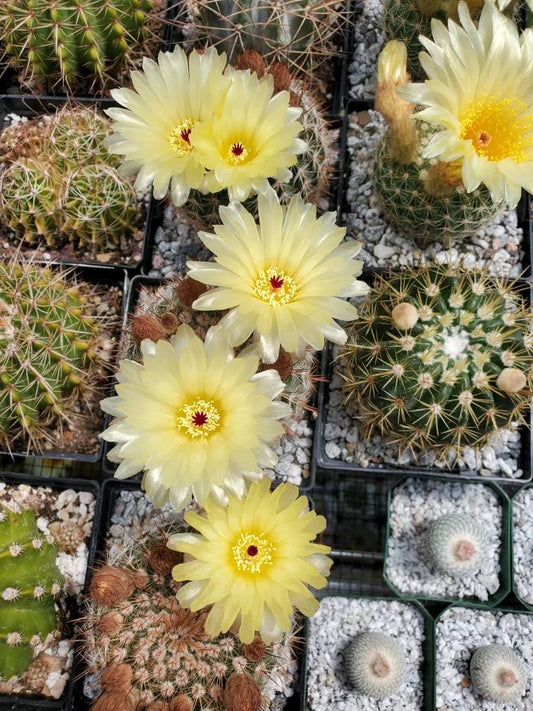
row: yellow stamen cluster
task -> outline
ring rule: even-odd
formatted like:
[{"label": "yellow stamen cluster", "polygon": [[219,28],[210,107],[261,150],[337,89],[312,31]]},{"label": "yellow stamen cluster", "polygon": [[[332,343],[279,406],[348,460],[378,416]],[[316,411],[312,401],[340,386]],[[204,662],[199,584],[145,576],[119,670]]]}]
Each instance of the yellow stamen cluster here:
[{"label": "yellow stamen cluster", "polygon": [[295,297],[298,291],[296,283],[293,277],[287,274],[285,270],[272,266],[259,272],[255,282],[254,291],[258,298],[273,306],[278,306],[286,304],[292,301]]},{"label": "yellow stamen cluster", "polygon": [[198,398],[191,403],[183,405],[178,411],[176,421],[178,428],[190,437],[194,439],[201,438],[203,441],[220,428],[221,422],[220,412],[211,399],[208,401],[201,398]]},{"label": "yellow stamen cluster", "polygon": [[245,147],[243,143],[239,141],[235,141],[229,146],[227,153],[227,161],[229,164],[234,166],[242,164],[246,162],[251,158],[249,149]]},{"label": "yellow stamen cluster", "polygon": [[181,157],[188,153],[192,152],[194,149],[190,142],[189,136],[194,126],[194,122],[191,120],[185,120],[172,130],[169,137],[169,142],[172,148],[177,155],[177,156]]},{"label": "yellow stamen cluster", "polygon": [[272,555],[276,550],[275,546],[265,537],[263,533],[258,536],[250,533],[243,533],[239,537],[232,549],[233,558],[236,566],[239,571],[250,573],[260,573],[263,566],[269,565],[273,565]]},{"label": "yellow stamen cluster", "polygon": [[509,158],[516,162],[522,162],[528,159],[528,148],[533,147],[533,139],[529,134],[533,126],[533,116],[524,114],[528,107],[523,101],[509,98],[480,94],[467,105],[460,118],[460,137],[465,140],[471,140],[476,153],[480,156],[486,157],[490,161],[499,161]]}]

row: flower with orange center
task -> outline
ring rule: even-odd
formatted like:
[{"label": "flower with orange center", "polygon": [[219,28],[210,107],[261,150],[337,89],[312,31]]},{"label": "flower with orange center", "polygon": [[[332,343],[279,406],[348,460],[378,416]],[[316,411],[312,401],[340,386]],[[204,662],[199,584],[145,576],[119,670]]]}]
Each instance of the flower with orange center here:
[{"label": "flower with orange center", "polygon": [[533,29],[527,29],[520,36],[514,22],[499,11],[495,3],[487,0],[476,27],[464,2],[459,3],[460,26],[450,20],[447,29],[441,22],[432,21],[434,42],[424,37],[419,38],[428,53],[421,53],[421,63],[428,77],[424,84],[405,85],[397,90],[403,98],[426,107],[416,114],[417,118],[441,128],[431,139],[424,152],[426,157],[437,157],[443,161],[461,161],[462,180],[467,192],[473,192],[482,182],[489,189],[494,202],[504,201],[511,207],[516,206],[523,188],[533,191],[533,85],[531,78],[533,67]]},{"label": "flower with orange center", "polygon": [[125,108],[110,108],[106,112],[113,120],[114,134],[107,139],[110,152],[125,156],[120,171],[128,176],[137,173],[135,188],[144,189],[153,184],[154,196],[159,199],[164,197],[169,189],[175,205],[182,205],[187,199],[191,188],[200,188],[204,181],[205,167],[198,159],[198,154],[192,143],[194,132],[219,109],[231,80],[223,75],[227,57],[210,47],[203,54],[193,50],[188,57],[179,46],[172,52],[160,52],[157,63],[147,58],[143,60],[143,72],[132,71],[132,81],[135,91],[127,88],[117,89],[111,92],[114,99]]},{"label": "flower with orange center", "polygon": [[219,327],[211,328],[203,343],[187,325],[181,325],[170,341],[160,340],[156,343],[148,339],[142,341],[143,364],[122,359],[118,376],[117,396],[105,399],[101,404],[103,410],[115,418],[101,437],[117,444],[108,454],[110,460],[120,463],[115,476],[126,478],[144,470],[143,487],[158,506],[168,499],[177,510],[183,509],[193,497],[201,503],[213,492],[223,500],[228,490],[242,497],[246,489],[245,478],[257,478],[260,466],[273,466],[277,458],[270,447],[284,431],[278,419],[289,414],[289,405],[274,400],[284,387],[276,370],[257,372],[259,359],[254,355],[234,357],[225,332]]},{"label": "flower with orange center", "polygon": [[215,254],[215,262],[188,262],[189,275],[197,281],[216,287],[206,292],[193,302],[193,308],[203,310],[232,309],[219,323],[227,330],[233,346],[241,345],[253,332],[262,360],[268,363],[276,362],[281,346],[287,352],[302,356],[307,345],[321,350],[325,337],[339,344],[346,343],[346,332],[333,319],[352,320],[357,317],[357,309],[341,297],[364,295],[368,290],[367,284],[355,278],[362,272],[362,261],[354,259],[360,249],[360,243],[353,241],[343,242],[346,230],[336,225],[334,213],[326,213],[317,219],[315,206],[304,203],[300,196],[294,196],[287,207],[281,205],[273,188],[258,196],[259,225],[242,205],[234,203],[220,209],[222,225],[214,225],[215,234],[200,232],[199,237]]},{"label": "flower with orange center", "polygon": [[180,605],[195,611],[207,606],[212,606],[206,620],[205,629],[212,637],[226,631],[238,621],[240,640],[249,645],[258,631],[266,644],[278,641],[284,632],[289,632],[294,608],[298,608],[305,616],[312,616],[319,606],[308,586],[318,589],[324,588],[331,563],[327,555],[329,547],[312,542],[325,527],[325,519],[308,510],[308,501],[304,496],[298,497],[298,489],[292,484],[281,484],[271,493],[269,479],[264,478],[260,481],[252,483],[244,500],[231,496],[226,507],[210,498],[205,504],[205,515],[190,511],[185,514],[185,521],[200,533],[181,533],[170,537],[168,544],[171,549],[188,554],[192,559],[173,568],[173,577],[179,581],[191,581],[181,587],[177,595]]},{"label": "flower with orange center", "polygon": [[289,106],[289,92],[282,91],[274,95],[273,77],[269,74],[259,79],[256,74],[248,71],[228,69],[225,74],[231,78],[231,86],[220,109],[191,136],[191,142],[198,152],[201,161],[211,171],[207,176],[207,187],[212,193],[227,188],[230,200],[244,201],[252,193],[262,192],[268,185],[268,179],[288,181],[293,177],[290,168],[296,163],[298,154],[305,150],[306,144],[296,137],[303,127],[297,120],[303,110]]}]

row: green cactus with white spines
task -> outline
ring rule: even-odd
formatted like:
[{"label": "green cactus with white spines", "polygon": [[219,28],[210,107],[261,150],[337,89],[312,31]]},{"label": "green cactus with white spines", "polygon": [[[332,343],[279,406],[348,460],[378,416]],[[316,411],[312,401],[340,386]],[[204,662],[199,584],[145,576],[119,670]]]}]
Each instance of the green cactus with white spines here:
[{"label": "green cactus with white spines", "polygon": [[523,661],[510,646],[492,644],[477,648],[472,655],[470,662],[470,674],[474,691],[488,701],[499,703],[511,702],[525,696],[529,672]]},{"label": "green cactus with white spines", "polygon": [[[110,122],[95,110],[66,107],[43,125],[39,135],[35,136],[36,122],[23,123],[6,142],[9,147],[18,138],[26,148],[27,157],[8,163],[0,175],[0,207],[7,225],[20,239],[30,244],[44,242],[54,248],[67,241],[90,248],[93,253],[115,247],[133,235],[137,228],[140,212],[136,194],[130,181],[121,177],[116,169],[118,158],[109,155],[103,139],[110,133]],[[34,144],[34,151],[23,141],[25,126]]]},{"label": "green cactus with white spines", "polygon": [[258,3],[252,0],[186,0],[189,23],[188,28],[192,28],[193,36],[198,44],[214,46],[220,51],[225,51],[229,61],[234,61],[240,52],[251,49],[257,51],[269,62],[284,62],[297,74],[304,73],[313,80],[326,60],[337,53],[334,40],[348,11],[336,0],[286,0],[279,2],[268,0]]},{"label": "green cactus with white spines", "polygon": [[2,507],[0,513],[0,678],[6,680],[24,673],[33,659],[33,644],[44,638],[56,628],[56,617],[53,597],[61,590],[62,577],[56,566],[57,549],[40,532],[37,526],[35,513],[27,510],[17,511]]},{"label": "green cactus with white spines", "polygon": [[346,386],[346,404],[359,416],[365,437],[377,433],[392,439],[401,449],[414,451],[430,449],[444,458],[450,450],[459,451],[467,445],[477,448],[487,443],[496,431],[513,427],[514,422],[524,422],[524,414],[529,404],[532,383],[533,343],[531,337],[531,316],[516,288],[484,273],[445,266],[432,265],[377,277],[373,290],[359,311],[359,319],[351,324],[340,371]]},{"label": "green cactus with white spines", "polygon": [[484,563],[483,546],[483,529],[474,517],[461,513],[451,513],[441,517],[430,523],[425,542],[426,553],[432,564],[441,572],[455,577],[470,576],[478,573]]},{"label": "green cactus with white spines", "polygon": [[344,654],[344,664],[346,676],[351,685],[361,694],[377,699],[384,699],[395,693],[403,683],[405,676],[404,652],[396,640],[388,635],[378,631],[366,631],[357,635],[348,646]]},{"label": "green cactus with white spines", "polygon": [[98,364],[97,342],[98,326],[93,317],[89,314],[82,288],[72,283],[62,274],[31,263],[0,263],[0,441],[3,447],[11,447],[20,437],[38,447],[45,436],[45,428],[68,418],[68,412],[76,397],[92,385],[92,373]]},{"label": "green cactus with white spines", "polygon": [[125,65],[133,53],[139,54],[146,36],[148,16],[159,4],[150,0],[78,0],[74,3],[70,0],[3,0],[0,9],[0,38],[13,65],[23,69],[23,81],[36,80],[49,87],[59,84],[70,90],[82,79],[87,79],[97,85],[105,86],[107,75]]},{"label": "green cactus with white spines", "polygon": [[129,235],[137,222],[139,211],[133,187],[119,176],[116,170],[104,164],[95,164],[83,166],[69,173],[66,179],[62,196],[62,231],[70,235],[70,239],[84,245],[100,248],[106,248],[119,244],[124,237]]}]

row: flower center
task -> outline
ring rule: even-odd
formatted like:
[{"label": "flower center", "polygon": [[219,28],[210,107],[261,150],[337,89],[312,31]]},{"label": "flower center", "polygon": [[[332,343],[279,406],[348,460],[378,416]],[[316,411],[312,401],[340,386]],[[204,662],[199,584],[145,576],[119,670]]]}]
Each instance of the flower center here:
[{"label": "flower center", "polygon": [[227,152],[227,162],[235,166],[247,162],[249,151],[242,142],[236,141],[231,144]]},{"label": "flower center", "polygon": [[282,269],[271,266],[259,273],[255,281],[254,290],[258,298],[273,306],[279,306],[291,302],[295,297],[298,291],[295,280]]},{"label": "flower center", "polygon": [[194,126],[194,122],[191,120],[186,120],[172,130],[168,140],[175,153],[180,157],[193,151],[194,149],[190,142],[190,135]]},{"label": "flower center", "polygon": [[253,534],[243,533],[232,548],[233,557],[238,570],[250,573],[260,573],[263,566],[272,565],[272,554],[277,550],[270,541],[261,534],[257,536]]},{"label": "flower center", "polygon": [[533,115],[524,115],[528,107],[523,101],[519,100],[481,94],[472,100],[467,106],[460,118],[460,137],[465,140],[471,140],[477,154],[486,158],[490,161],[499,161],[509,158],[516,162],[522,162],[529,159],[529,149],[533,148],[533,138],[527,135],[533,127]]},{"label": "flower center", "polygon": [[204,440],[220,428],[220,413],[213,401],[209,401],[199,398],[190,403],[183,406],[178,410],[176,422],[179,429],[193,439],[199,439]]}]

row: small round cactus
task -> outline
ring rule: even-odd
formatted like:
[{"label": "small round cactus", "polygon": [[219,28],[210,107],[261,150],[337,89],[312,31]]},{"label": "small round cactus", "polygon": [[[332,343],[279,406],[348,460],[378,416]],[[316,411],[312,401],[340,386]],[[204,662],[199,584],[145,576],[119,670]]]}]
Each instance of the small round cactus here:
[{"label": "small round cactus", "polygon": [[18,438],[24,438],[38,448],[46,434],[46,428],[68,418],[68,412],[76,397],[90,386],[92,369],[98,364],[97,343],[98,326],[88,310],[82,288],[69,281],[65,275],[30,263],[0,263],[0,442],[9,448]]},{"label": "small round cactus", "polygon": [[29,510],[15,511],[0,507],[0,558],[2,562],[0,568],[0,679],[7,681],[24,673],[32,661],[34,655],[32,646],[44,639],[56,628],[56,616],[53,596],[61,591],[62,576],[56,566],[57,548],[39,532],[35,513]]},{"label": "small round cactus", "polygon": [[341,371],[346,390],[346,404],[360,420],[365,437],[377,433],[390,438],[403,450],[416,451],[430,449],[445,460],[450,451],[459,452],[463,446],[482,447],[498,429],[510,429],[518,422],[523,422],[531,391],[533,355],[531,333],[531,316],[518,290],[512,285],[479,271],[469,271],[458,267],[431,265],[378,277],[373,290],[360,309],[358,320],[351,323]]},{"label": "small round cactus", "polygon": [[470,674],[473,686],[476,692],[486,700],[494,702],[505,702],[520,698],[525,694],[528,672],[524,663],[511,647],[500,645],[487,645],[476,649],[471,657],[470,666]]},{"label": "small round cactus", "polygon": [[426,543],[428,557],[436,568],[442,572],[455,577],[472,575],[478,572],[483,562],[483,531],[477,520],[470,515],[456,513],[442,516],[431,523],[427,533]]},{"label": "small round cactus", "polygon": [[367,631],[356,636],[346,650],[344,662],[346,677],[359,693],[378,699],[383,699],[392,695],[398,690],[403,682],[405,673],[404,654],[400,646],[392,637],[380,632]]},{"label": "small round cactus", "polygon": [[54,164],[71,169],[77,167],[81,164],[103,163],[118,168],[120,164],[120,157],[110,154],[104,142],[105,138],[111,133],[110,122],[99,110],[82,107],[72,107],[68,105],[56,113],[50,124],[48,139],[49,143],[47,150],[53,158]]}]

